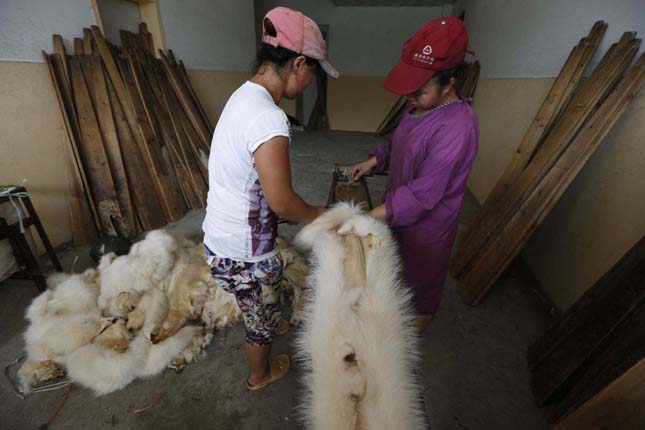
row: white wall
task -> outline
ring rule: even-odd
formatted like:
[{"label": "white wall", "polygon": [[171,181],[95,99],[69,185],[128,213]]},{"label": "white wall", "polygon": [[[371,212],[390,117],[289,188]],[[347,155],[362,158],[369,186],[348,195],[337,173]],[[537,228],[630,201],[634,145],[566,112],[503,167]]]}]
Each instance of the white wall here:
[{"label": "white wall", "polygon": [[446,15],[451,15],[452,6],[438,7],[336,7],[332,0],[255,0],[256,28],[261,29],[261,20],[268,10],[278,6],[285,6],[302,12],[320,25],[329,24],[329,57],[331,62],[339,71],[341,75],[374,76],[385,76],[400,56],[402,44],[429,20],[441,16],[442,12]]},{"label": "white wall", "polygon": [[69,50],[72,46],[73,37],[82,37],[82,28],[91,26],[95,23],[89,0],[0,0],[0,61],[14,61],[43,62],[41,50],[52,51],[52,34],[61,34]]},{"label": "white wall", "polygon": [[255,33],[253,4],[252,0],[159,0],[160,13],[166,38],[167,47],[175,52],[184,62],[186,67],[196,69],[243,71],[249,70],[255,57]]},{"label": "white wall", "polygon": [[121,45],[119,30],[127,30],[138,34],[141,15],[137,4],[127,0],[98,0],[98,6],[105,37],[114,44]]},{"label": "white wall", "polygon": [[[602,19],[608,23],[608,28],[597,52],[604,53],[613,42],[617,40],[624,31],[637,31],[641,38],[645,32],[645,0],[620,0],[616,1],[600,0],[489,0],[485,1],[471,0],[462,0],[455,3],[454,14],[458,15],[464,8],[466,12],[465,20],[470,34],[470,45],[482,63],[482,78],[517,77],[550,77],[557,76],[572,47],[589,32],[594,22]],[[601,56],[597,54],[590,65],[590,70],[596,65]]]}]

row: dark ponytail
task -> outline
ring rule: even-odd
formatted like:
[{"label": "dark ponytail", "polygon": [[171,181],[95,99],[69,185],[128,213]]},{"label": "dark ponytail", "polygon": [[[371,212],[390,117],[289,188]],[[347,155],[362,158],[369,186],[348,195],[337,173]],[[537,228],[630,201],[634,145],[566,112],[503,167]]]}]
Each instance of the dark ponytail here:
[{"label": "dark ponytail", "polygon": [[[266,43],[262,43],[262,44],[257,52],[254,64],[254,72],[257,72],[263,63],[267,62],[279,67],[282,67],[287,64],[290,60],[299,56],[300,54],[281,46],[275,47]],[[270,20],[265,19],[264,26],[269,36],[276,37],[276,32]],[[306,60],[305,64],[310,67],[318,65],[318,60],[305,56]]]}]

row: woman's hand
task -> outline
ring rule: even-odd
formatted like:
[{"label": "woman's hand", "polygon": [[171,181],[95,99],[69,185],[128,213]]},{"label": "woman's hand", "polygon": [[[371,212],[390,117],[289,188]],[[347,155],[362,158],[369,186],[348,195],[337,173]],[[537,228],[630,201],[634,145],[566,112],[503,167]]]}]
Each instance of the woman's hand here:
[{"label": "woman's hand", "polygon": [[364,174],[368,172],[372,169],[376,167],[377,163],[376,157],[372,157],[365,161],[356,164],[352,166],[350,170],[349,179],[350,183],[356,181],[361,178]]},{"label": "woman's hand", "polygon": [[372,209],[369,214],[376,219],[385,220],[387,216],[386,205],[382,204]]}]

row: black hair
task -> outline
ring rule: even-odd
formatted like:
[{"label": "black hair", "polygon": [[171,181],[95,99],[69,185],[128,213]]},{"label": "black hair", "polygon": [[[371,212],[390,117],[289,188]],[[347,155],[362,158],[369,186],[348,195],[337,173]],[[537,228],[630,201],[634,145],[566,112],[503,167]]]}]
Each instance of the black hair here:
[{"label": "black hair", "polygon": [[[254,72],[257,72],[263,63],[268,62],[280,67],[284,66],[292,59],[302,55],[281,46],[276,47],[263,42],[257,52],[254,64]],[[269,36],[276,37],[276,32],[270,20],[265,19],[264,26]],[[307,56],[305,56],[306,59],[305,64],[310,67],[315,66],[319,66],[318,60]]]},{"label": "black hair", "polygon": [[463,72],[465,68],[465,64],[461,64],[453,68],[445,70],[439,71],[436,74],[434,78],[438,84],[441,89],[445,88],[450,82],[450,78],[455,78],[456,81],[458,81],[460,76]]}]

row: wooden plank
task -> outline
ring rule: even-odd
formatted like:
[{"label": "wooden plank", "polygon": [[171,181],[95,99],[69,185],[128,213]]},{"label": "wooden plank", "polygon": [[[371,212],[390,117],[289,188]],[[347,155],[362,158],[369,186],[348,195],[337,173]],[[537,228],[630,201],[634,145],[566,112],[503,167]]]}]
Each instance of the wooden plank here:
[{"label": "wooden plank", "polygon": [[162,142],[158,133],[162,131],[152,110],[153,106],[148,105],[150,98],[150,89],[147,82],[140,69],[138,64],[129,56],[127,63],[123,63],[122,74],[128,75],[131,80],[129,84],[129,89],[131,96],[131,100],[135,100],[135,105],[139,116],[148,119],[141,124],[147,136],[145,141],[149,142],[148,149],[154,160],[155,168],[160,173],[160,178],[163,182],[163,190],[168,212],[165,214],[167,219],[173,221],[182,217],[185,213],[187,208],[173,171],[171,171],[162,154]]},{"label": "wooden plank", "polygon": [[574,312],[568,312],[565,317],[567,321],[559,330],[559,336],[552,341],[553,345],[547,345],[544,356],[531,372],[531,385],[536,400],[543,405],[571,376],[622,321],[626,319],[645,298],[645,240],[641,240],[637,246],[629,253],[614,268],[583,296],[579,303],[573,306]]},{"label": "wooden plank", "polygon": [[178,71],[184,85],[189,92],[193,101],[197,107],[205,124],[206,124],[212,136],[214,129],[199,99],[192,86],[186,69],[182,61],[178,61]]},{"label": "wooden plank", "polygon": [[[43,58],[48,68],[50,79],[55,92],[58,103],[68,148],[67,155],[72,171],[68,176],[68,190],[70,194],[70,199],[72,222],[72,231],[74,243],[81,244],[89,244],[96,240],[98,219],[89,188],[80,160],[75,136],[72,129],[59,84],[51,59],[46,53],[42,51]],[[52,57],[58,57],[55,53]]]},{"label": "wooden plank", "polygon": [[184,123],[192,129],[174,92],[163,71],[163,67],[156,67],[155,70],[165,107],[169,115],[178,144],[178,149],[181,153],[190,174],[195,188],[195,192],[200,202],[201,207],[205,207],[208,188],[208,171],[201,161],[200,153],[197,147],[191,143],[190,139],[184,128]]},{"label": "wooden plank", "polygon": [[201,118],[199,111],[193,102],[188,92],[184,86],[176,70],[171,65],[168,59],[164,53],[160,52],[162,63],[170,82],[182,105],[182,106],[201,140],[201,145],[205,151],[208,151],[212,136],[212,132],[208,128]]},{"label": "wooden plank", "polygon": [[190,170],[194,172],[199,170],[207,189],[208,181],[208,169],[202,162],[202,154],[208,158],[209,151],[204,149],[202,142],[184,110],[176,94],[173,89],[169,79],[165,72],[166,69],[162,66],[158,71],[159,76],[163,76],[162,80],[165,98],[169,104],[169,111],[173,113],[172,119],[177,134],[185,136],[185,139],[180,137],[180,142],[185,143],[188,147],[183,150],[192,154],[197,161],[196,165],[190,162],[194,167]]},{"label": "wooden plank", "polygon": [[63,74],[60,78],[64,78],[65,82],[64,84],[69,90],[70,84],[70,80],[69,73],[66,56],[66,52],[64,42],[62,36],[55,33],[52,37],[54,54],[58,54],[62,60],[61,63]]},{"label": "wooden plank", "polygon": [[[165,217],[168,222],[175,220],[183,215],[177,208],[177,196],[171,195],[172,189],[167,178],[168,172],[161,154],[160,146],[148,122],[139,98],[137,89],[127,65],[120,59],[118,67],[108,45],[98,27],[92,25],[92,30],[97,47],[124,112],[138,148],[142,155],[149,174],[153,181],[155,191],[157,195]],[[120,71],[124,74],[122,79]]]},{"label": "wooden plank", "polygon": [[[199,207],[199,203],[194,194],[194,189],[190,182],[189,174],[185,163],[180,156],[178,151],[176,138],[171,128],[171,123],[169,115],[161,106],[162,100],[161,90],[156,80],[156,76],[150,65],[146,64],[145,58],[140,58],[140,60],[136,60],[137,78],[140,84],[142,98],[145,102],[144,104],[154,128],[159,132],[160,141],[163,143],[167,151],[170,163],[175,173],[174,178],[188,206],[192,208]],[[134,64],[134,59],[131,64]]]},{"label": "wooden plank", "polygon": [[632,430],[642,430],[645,426],[645,388],[645,360],[641,360],[635,365],[590,400],[586,402],[570,414],[554,425],[553,430],[605,430],[609,429]]},{"label": "wooden plank", "polygon": [[645,310],[645,300],[640,305],[602,344],[593,355],[577,373],[571,382],[571,388],[557,405],[553,408],[551,418],[553,422],[570,413],[608,386],[632,367],[645,358]]},{"label": "wooden plank", "polygon": [[83,40],[79,38],[74,38],[74,55],[78,56],[83,54]]},{"label": "wooden plank", "polygon": [[461,276],[467,276],[467,272],[478,262],[486,248],[490,238],[495,236],[497,231],[505,226],[544,176],[550,169],[594,110],[599,102],[604,99],[615,83],[621,76],[638,49],[640,41],[633,41],[633,33],[626,33],[613,51],[607,54],[573,99],[561,118],[546,137],[541,147],[522,173],[511,185],[508,191],[496,206],[491,206],[483,217],[479,226],[460,248]]},{"label": "wooden plank", "polygon": [[91,30],[87,28],[83,28],[83,37],[82,41],[83,49],[83,53],[86,55],[92,55],[94,51],[93,46],[93,38]]},{"label": "wooden plank", "polygon": [[[621,259],[590,288],[535,342],[530,346],[527,352],[527,360],[529,369],[533,370],[543,362],[558,347],[569,338],[574,338],[578,337],[577,331],[586,329],[587,325],[599,315],[606,314],[607,318],[603,320],[607,327],[614,327],[618,318],[628,312],[631,307],[637,292],[629,281],[630,275],[640,272],[641,282],[645,279],[645,237],[639,240]],[[645,288],[641,285],[641,294]]]},{"label": "wooden plank", "polygon": [[[541,223],[571,182],[624,111],[631,100],[642,87],[645,64],[645,59],[642,55],[636,65],[618,85],[591,118],[535,189],[522,199],[522,204],[497,232],[491,237],[473,266],[460,280],[460,293],[464,301],[469,304],[477,304],[488,290],[520,251],[530,236]],[[625,66],[627,59],[622,59]]]},{"label": "wooden plank", "polygon": [[112,82],[108,78],[106,81],[111,105],[113,109],[115,124],[125,169],[129,183],[129,189],[131,193],[131,199],[134,203],[133,209],[141,226],[145,230],[150,230],[162,227],[166,222],[156,194],[150,190],[155,190],[155,186],[136,143],[121,104],[116,95]]},{"label": "wooden plank", "polygon": [[101,224],[101,229],[104,234],[116,235],[117,233],[112,221],[121,217],[121,214],[116,195],[115,187],[109,167],[108,161],[99,127],[90,96],[81,68],[81,62],[90,61],[88,57],[82,56],[79,58],[71,57],[69,61],[74,97],[78,114],[81,136],[79,150],[83,164],[88,172],[88,178],[98,211]]},{"label": "wooden plank", "polygon": [[155,51],[154,46],[153,38],[151,33],[148,30],[147,25],[144,21],[139,24],[139,34],[144,38],[145,44],[146,49],[148,53],[154,56]]},{"label": "wooden plank", "polygon": [[382,136],[387,134],[395,128],[404,112],[404,109],[407,104],[407,99],[402,96],[397,101],[392,107],[388,113],[382,121],[377,128],[375,133]]},{"label": "wooden plank", "polygon": [[556,117],[569,100],[581,80],[583,72],[597,48],[607,26],[604,22],[598,21],[594,25],[587,38],[574,47],[534,118],[524,135],[505,170],[461,240],[461,244],[451,261],[451,272],[455,277],[462,273],[472,257],[471,244],[472,238],[481,227],[483,220],[491,215],[492,210],[499,205],[508,192],[510,187],[517,179],[524,169]]},{"label": "wooden plank", "polygon": [[94,104],[111,172],[114,180],[115,189],[123,218],[116,220],[116,226],[121,237],[133,238],[136,234],[133,209],[127,179],[125,168],[120,148],[105,77],[101,60],[96,54],[91,57],[93,76],[93,84]]},{"label": "wooden plank", "polygon": [[163,67],[158,60],[150,59],[146,68],[149,77],[149,81],[154,82],[156,97],[159,102],[163,117],[162,122],[168,125],[167,131],[168,141],[176,159],[181,163],[179,167],[184,182],[189,189],[185,194],[192,208],[203,208],[206,204],[207,184],[200,173],[199,160],[194,157],[178,117],[178,112],[182,110],[179,102],[174,97],[174,93],[163,71]]}]

